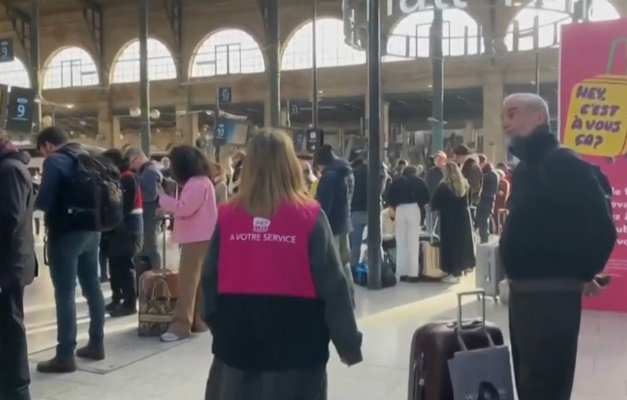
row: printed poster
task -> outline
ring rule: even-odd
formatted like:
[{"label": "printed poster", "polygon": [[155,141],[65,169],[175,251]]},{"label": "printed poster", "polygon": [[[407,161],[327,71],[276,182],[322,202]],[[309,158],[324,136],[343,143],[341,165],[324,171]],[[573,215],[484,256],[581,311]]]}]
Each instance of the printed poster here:
[{"label": "printed poster", "polygon": [[576,23],[563,26],[560,59],[559,92],[560,100],[560,132],[563,144],[575,150],[588,161],[598,165],[607,176],[613,187],[613,212],[618,234],[616,246],[604,272],[612,276],[612,282],[600,297],[584,299],[584,307],[588,309],[627,312],[627,18],[612,21]]}]

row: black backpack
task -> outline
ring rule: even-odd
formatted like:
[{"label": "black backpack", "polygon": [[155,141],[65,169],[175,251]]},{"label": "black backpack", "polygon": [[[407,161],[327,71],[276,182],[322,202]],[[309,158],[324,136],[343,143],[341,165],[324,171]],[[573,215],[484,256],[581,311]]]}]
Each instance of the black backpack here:
[{"label": "black backpack", "polygon": [[113,165],[97,156],[84,153],[78,154],[60,151],[76,161],[76,167],[63,193],[65,217],[69,226],[74,230],[105,232],[115,229],[123,222],[123,192],[120,180],[120,173]]}]

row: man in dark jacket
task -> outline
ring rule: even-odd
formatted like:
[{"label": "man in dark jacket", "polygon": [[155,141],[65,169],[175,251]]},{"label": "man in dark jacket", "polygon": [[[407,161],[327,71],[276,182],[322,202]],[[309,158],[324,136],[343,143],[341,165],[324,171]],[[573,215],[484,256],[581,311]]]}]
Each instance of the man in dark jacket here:
[{"label": "man in dark jacket", "polygon": [[162,261],[158,246],[158,232],[161,221],[161,217],[157,215],[158,205],[158,189],[164,181],[163,176],[158,164],[150,159],[139,148],[131,148],[125,152],[125,157],[129,159],[131,163],[131,167],[137,174],[141,191],[143,203],[143,231],[144,235],[141,256],[149,260],[148,265],[145,263],[138,264],[137,276],[141,275],[148,266],[153,269],[157,270],[161,268]]},{"label": "man in dark jacket", "polygon": [[[355,268],[359,262],[361,251],[361,245],[364,231],[367,225],[368,170],[366,154],[362,154],[359,158],[355,159],[351,165],[354,177],[354,189],[350,206],[350,216],[351,228],[349,244],[350,246],[350,263],[352,268]],[[382,185],[382,196],[386,191],[388,184],[388,180],[391,180],[384,165],[381,168],[380,174]]]},{"label": "man in dark jacket", "polygon": [[321,175],[316,194],[316,198],[328,218],[333,233],[343,266],[352,288],[352,276],[349,266],[350,262],[349,233],[351,232],[350,209],[355,186],[355,180],[351,166],[347,161],[336,156],[332,150],[331,146],[325,144],[314,154],[313,164],[321,171]]},{"label": "man in dark jacket", "polygon": [[486,243],[489,241],[490,227],[490,222],[493,211],[499,184],[499,177],[493,167],[488,161],[486,156],[479,153],[478,158],[483,174],[483,184],[479,201],[477,207],[475,220],[477,228],[478,229],[481,243]]},{"label": "man in dark jacket", "polygon": [[432,198],[438,186],[443,180],[443,168],[447,161],[447,157],[445,153],[439,150],[433,157],[433,165],[429,167],[425,173],[425,181],[429,190],[430,195]]},{"label": "man in dark jacket", "polygon": [[483,173],[479,165],[479,161],[476,154],[470,152],[469,148],[464,145],[458,145],[453,151],[454,156],[456,161],[460,167],[463,175],[470,185],[471,199],[471,205],[476,206],[478,205],[483,184]]},{"label": "man in dark jacket", "polygon": [[367,224],[367,201],[368,193],[367,189],[368,183],[368,166],[363,158],[357,158],[351,165],[354,176],[354,192],[351,200],[350,209],[350,220],[352,229],[349,242],[350,248],[350,262],[351,268],[355,268],[359,262],[361,250],[361,245],[364,231]]},{"label": "man in dark jacket", "polygon": [[32,283],[37,273],[37,263],[34,246],[33,222],[33,209],[34,195],[31,176],[27,167],[28,159],[15,148],[8,139],[0,138],[0,399],[23,400],[31,400],[29,390],[30,380],[26,333],[24,325],[24,287]]},{"label": "man in dark jacket", "polygon": [[350,217],[350,205],[352,200],[355,184],[355,180],[351,166],[347,161],[338,157],[334,154],[330,145],[323,145],[317,152],[314,157],[314,164],[321,170],[321,175],[316,194],[317,199],[328,218],[334,235],[339,244],[340,254],[344,265],[350,261],[350,256],[348,250],[348,235],[351,230]]},{"label": "man in dark jacket", "polygon": [[521,160],[513,172],[508,206],[509,212],[500,241],[500,255],[510,283],[509,319],[514,369],[519,400],[570,400],[573,386],[582,308],[582,295],[597,295],[603,289],[593,280],[604,268],[614,247],[617,236],[607,192],[607,181],[598,168],[584,161],[570,149],[560,148],[557,138],[549,129],[549,109],[545,101],[536,94],[512,94],[504,100],[504,128],[510,141],[510,151]]},{"label": "man in dark jacket", "polygon": [[[77,371],[75,357],[98,361],[105,359],[104,344],[104,331],[105,309],[104,300],[99,278],[99,267],[98,262],[100,239],[100,233],[96,231],[87,231],[73,224],[72,220],[67,217],[67,209],[72,206],[68,193],[72,193],[70,185],[77,168],[78,155],[89,153],[81,145],[68,142],[67,136],[57,127],[53,126],[45,129],[37,135],[37,147],[44,156],[43,171],[40,190],[35,202],[35,208],[44,212],[44,217],[48,231],[48,244],[47,248],[50,272],[55,292],[58,343],[55,357],[47,361],[40,362],[37,366],[38,371],[44,373],[67,373]],[[75,296],[77,278],[89,306],[90,323],[89,330],[89,340],[86,346],[76,349],[77,329]]]}]

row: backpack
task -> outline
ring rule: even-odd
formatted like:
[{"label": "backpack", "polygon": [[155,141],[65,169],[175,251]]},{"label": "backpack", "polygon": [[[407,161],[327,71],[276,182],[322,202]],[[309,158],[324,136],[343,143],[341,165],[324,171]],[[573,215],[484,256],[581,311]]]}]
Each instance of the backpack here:
[{"label": "backpack", "polygon": [[66,151],[61,152],[76,160],[76,166],[64,191],[64,209],[67,213],[66,218],[69,226],[74,230],[108,232],[118,227],[123,221],[123,192],[120,181],[120,173],[115,167],[105,160],[86,153],[77,155]]}]

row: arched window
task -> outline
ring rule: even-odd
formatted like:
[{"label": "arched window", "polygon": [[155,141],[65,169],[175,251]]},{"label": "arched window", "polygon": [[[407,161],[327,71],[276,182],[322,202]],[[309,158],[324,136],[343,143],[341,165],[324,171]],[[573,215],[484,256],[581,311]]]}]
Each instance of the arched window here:
[{"label": "arched window", "polygon": [[[148,76],[150,81],[176,79],[177,75],[176,67],[171,53],[165,45],[158,39],[148,38]],[[140,45],[138,38],[127,45],[119,54],[113,65],[111,77],[111,83],[119,83],[138,82],[140,79],[140,68],[139,63],[140,53],[139,49]]]},{"label": "arched window", "polygon": [[[387,55],[383,61],[396,61],[411,58],[430,58],[430,31],[435,12],[431,9],[413,13],[403,18],[392,31],[387,43]],[[443,14],[443,52],[445,56],[456,56],[478,54],[483,50],[483,44],[479,37],[479,25],[469,14],[462,10],[456,9],[444,9]]]},{"label": "arched window", "polygon": [[514,42],[514,27],[517,23],[519,31],[518,45],[517,49],[522,51],[527,50],[532,50],[534,47],[534,26],[536,18],[538,19],[538,46],[541,48],[555,46],[559,44],[561,26],[572,22],[572,18],[567,11],[567,0],[553,0],[544,4],[542,8],[535,7],[535,2],[530,3],[519,11],[509,29],[505,41],[507,48],[511,50],[515,49]]},{"label": "arched window", "polygon": [[192,78],[234,74],[246,74],[263,72],[265,69],[264,57],[259,45],[253,37],[244,31],[237,29],[226,29],[215,33],[204,40],[197,49],[193,57],[190,74]]},{"label": "arched window", "polygon": [[620,15],[616,8],[607,0],[593,0],[591,5],[589,17],[591,21],[603,21],[619,19]]},{"label": "arched window", "polygon": [[85,50],[79,47],[72,46],[64,48],[55,53],[49,60],[44,70],[43,81],[43,89],[50,89],[89,86],[99,85],[99,79],[97,67],[91,55]]},{"label": "arched window", "polygon": [[28,71],[22,61],[15,57],[14,60],[10,62],[4,63],[0,63],[0,83],[11,86],[15,86],[19,87],[30,88],[31,84],[29,75]]},{"label": "arched window", "polygon": [[[323,18],[316,21],[316,49],[317,65],[319,68],[326,67],[332,67],[363,64],[367,61],[365,52],[356,50],[345,44],[344,37],[344,29],[342,20],[332,18]],[[295,70],[312,68],[313,64],[312,56],[313,44],[312,26],[313,22],[308,22],[295,31],[285,46],[282,58],[281,70]]]}]

